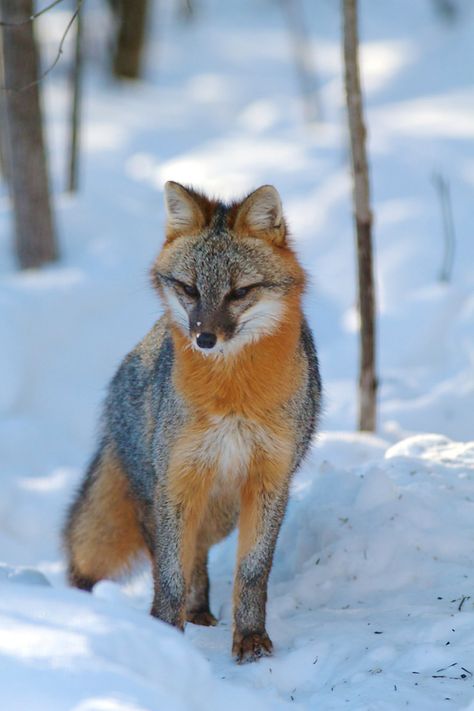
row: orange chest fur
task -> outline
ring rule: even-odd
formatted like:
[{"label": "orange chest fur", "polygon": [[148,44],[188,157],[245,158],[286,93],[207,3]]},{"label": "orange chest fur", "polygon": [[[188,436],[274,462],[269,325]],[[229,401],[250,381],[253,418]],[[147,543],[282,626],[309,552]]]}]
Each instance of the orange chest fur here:
[{"label": "orange chest fur", "polygon": [[175,483],[184,493],[194,481],[197,487],[205,479],[216,492],[221,485],[240,484],[256,477],[264,476],[268,487],[274,487],[289,472],[293,455],[295,437],[294,428],[283,407],[300,385],[303,365],[299,356],[295,334],[282,332],[279,338],[270,337],[251,346],[232,360],[210,358],[185,348],[176,353],[174,385],[189,407],[189,418],[173,447],[172,468],[178,478]]},{"label": "orange chest fur", "polygon": [[265,338],[255,344],[250,344],[232,358],[213,358],[187,348],[184,338],[181,334],[175,334],[176,357],[173,377],[174,385],[190,409],[207,417],[238,416],[263,424],[269,420],[273,420],[276,413],[290,398],[300,385],[303,365],[298,353],[299,328],[290,325],[274,335]]},{"label": "orange chest fur", "polygon": [[236,494],[243,485],[260,482],[264,488],[271,490],[279,487],[282,481],[289,475],[294,451],[294,435],[290,428],[282,422],[261,424],[233,415],[214,416],[192,420],[185,425],[173,445],[169,473],[170,489],[176,499],[182,503],[193,501],[196,495],[211,495],[219,497],[225,492],[227,496],[231,493]]}]

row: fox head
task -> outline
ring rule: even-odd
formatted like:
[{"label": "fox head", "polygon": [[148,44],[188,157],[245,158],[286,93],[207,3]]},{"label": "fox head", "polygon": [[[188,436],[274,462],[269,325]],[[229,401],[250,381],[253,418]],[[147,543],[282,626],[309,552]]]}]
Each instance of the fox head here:
[{"label": "fox head", "polygon": [[239,202],[227,204],[211,199],[188,187],[170,181],[165,184],[165,201],[167,216],[165,244],[152,268],[152,278],[171,320],[189,339],[190,346],[206,355],[226,356],[277,331],[282,322],[292,317],[291,311],[299,308],[299,300],[304,287],[304,273],[287,242],[287,230],[279,194],[272,185],[264,185]]}]

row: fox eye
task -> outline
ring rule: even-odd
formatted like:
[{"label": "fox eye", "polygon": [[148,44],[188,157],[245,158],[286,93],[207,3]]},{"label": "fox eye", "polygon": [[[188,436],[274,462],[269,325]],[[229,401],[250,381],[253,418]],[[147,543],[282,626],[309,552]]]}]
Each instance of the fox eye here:
[{"label": "fox eye", "polygon": [[229,297],[232,300],[238,300],[243,298],[247,295],[250,290],[250,287],[240,287],[230,292]]},{"label": "fox eye", "polygon": [[181,288],[182,288],[186,295],[192,298],[198,298],[199,296],[199,292],[196,287],[184,283],[180,283]]}]

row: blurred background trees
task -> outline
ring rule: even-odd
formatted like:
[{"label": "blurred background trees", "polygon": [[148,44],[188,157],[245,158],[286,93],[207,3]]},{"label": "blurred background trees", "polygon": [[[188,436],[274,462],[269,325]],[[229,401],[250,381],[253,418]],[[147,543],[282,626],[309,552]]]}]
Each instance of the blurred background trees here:
[{"label": "blurred background trees", "polygon": [[[0,0],[3,67],[2,90],[0,98],[0,161],[11,198],[14,218],[14,248],[18,263],[23,268],[37,267],[58,258],[54,204],[60,188],[73,192],[83,188],[80,178],[82,78],[84,59],[95,72],[99,68],[118,91],[131,92],[152,73],[160,89],[160,62],[146,67],[147,41],[152,33],[166,33],[165,23],[161,23],[162,14],[169,12],[192,34],[205,24],[206,0],[167,0],[155,3],[150,0],[94,0],[107,17],[103,28],[87,28],[90,3],[77,0],[59,0],[34,4],[31,0]],[[375,302],[371,259],[371,230],[372,224],[362,96],[357,65],[358,47],[357,22],[348,20],[350,8],[354,19],[356,6],[355,0],[341,0],[341,19],[346,18],[346,87],[350,134],[350,153],[346,149],[348,132],[341,131],[340,146],[348,165],[351,160],[355,180],[354,195],[355,227],[357,231],[361,344],[361,409],[359,424],[362,429],[373,429],[375,425]],[[287,41],[286,65],[293,71],[296,90],[300,98],[301,120],[309,136],[324,131],[324,101],[327,96],[322,90],[320,76],[325,70],[318,54],[318,48],[311,31],[311,23],[322,9],[320,2],[309,3],[302,0],[257,0],[260,10],[278,8],[282,35]],[[43,123],[41,94],[45,88],[44,75],[54,67],[54,72],[68,74],[70,92],[67,105],[58,107],[69,117],[69,130],[60,136],[65,177],[57,181],[52,192],[48,172],[48,145]],[[445,248],[440,278],[449,282],[453,266],[455,233],[449,178],[437,169],[429,172],[439,204]],[[63,24],[54,50],[36,42],[37,16],[53,17],[58,6]],[[449,32],[460,16],[461,1],[455,0],[431,0],[432,11]],[[188,62],[192,76],[193,57],[188,55],[184,34],[183,44],[172,48],[181,62]],[[226,78],[225,91],[235,91],[230,73]],[[39,55],[40,46],[46,56],[42,63]],[[236,49],[235,65],[241,60]],[[202,101],[202,112],[208,110]],[[91,50],[91,34],[95,43]],[[208,104],[209,115],[214,108]]]},{"label": "blurred background trees", "polygon": [[[78,190],[79,178],[83,52],[83,17],[82,0],[54,0],[46,5],[35,5],[32,0],[0,0],[2,40],[0,44],[3,70],[3,86],[0,109],[5,119],[0,135],[0,161],[4,178],[8,182],[15,218],[15,252],[20,268],[36,267],[58,258],[54,210],[48,173],[48,152],[45,148],[41,95],[42,81],[56,66],[63,56],[64,45],[74,47],[69,65],[71,93],[70,122],[66,164],[66,189],[71,192]],[[113,31],[108,47],[112,74],[118,80],[140,80],[143,75],[143,61],[150,21],[150,0],[104,0],[110,9]],[[301,0],[272,0],[279,4],[288,34],[290,52],[301,97],[303,118],[309,124],[317,122],[322,116],[314,58]],[[41,69],[40,51],[35,35],[35,20],[64,2],[72,13],[60,41],[55,58],[46,69]],[[176,0],[177,17],[189,23],[196,17],[197,9],[194,0]]]},{"label": "blurred background trees", "polygon": [[148,0],[109,0],[115,16],[117,29],[113,53],[113,72],[117,78],[137,79],[141,77],[143,57],[147,26],[148,10]]},{"label": "blurred background trees", "polygon": [[4,23],[2,44],[3,50],[5,116],[7,121],[2,126],[5,165],[13,204],[15,225],[15,250],[21,268],[37,267],[58,257],[53,214],[51,206],[47,160],[44,143],[42,114],[39,85],[39,65],[38,50],[35,40],[33,23],[30,19],[34,13],[32,0],[0,0],[1,18]]}]

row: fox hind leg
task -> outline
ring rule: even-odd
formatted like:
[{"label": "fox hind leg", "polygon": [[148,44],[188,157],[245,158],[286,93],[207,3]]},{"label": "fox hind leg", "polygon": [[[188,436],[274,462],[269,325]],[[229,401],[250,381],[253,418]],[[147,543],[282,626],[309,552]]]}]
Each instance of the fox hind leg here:
[{"label": "fox hind leg", "polygon": [[239,503],[239,496],[237,491],[230,491],[225,494],[221,493],[216,497],[211,497],[198,535],[193,568],[189,589],[187,595],[186,613],[187,621],[206,626],[215,626],[218,622],[210,610],[209,599],[208,552],[210,547],[226,537],[235,527],[238,515]]},{"label": "fox hind leg", "polygon": [[207,562],[208,556],[208,547],[202,544],[197,546],[194,562],[190,585],[187,595],[186,614],[187,621],[200,625],[207,626],[216,626],[217,620],[210,610],[209,601],[209,582]]},{"label": "fox hind leg", "polygon": [[91,590],[94,584],[103,578],[111,578],[124,571],[145,547],[145,542],[139,524],[137,506],[130,493],[127,478],[116,456],[109,446],[104,446],[91,464],[87,477],[72,506],[64,530],[64,540],[68,558],[68,576],[70,584],[85,590]]}]

